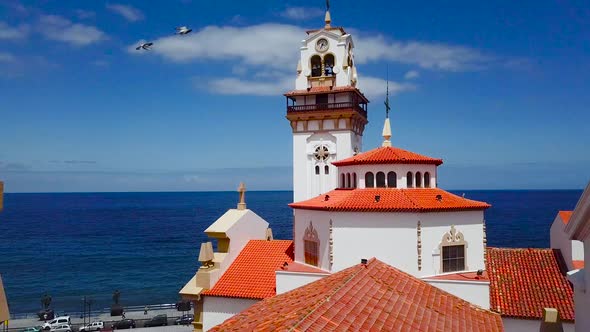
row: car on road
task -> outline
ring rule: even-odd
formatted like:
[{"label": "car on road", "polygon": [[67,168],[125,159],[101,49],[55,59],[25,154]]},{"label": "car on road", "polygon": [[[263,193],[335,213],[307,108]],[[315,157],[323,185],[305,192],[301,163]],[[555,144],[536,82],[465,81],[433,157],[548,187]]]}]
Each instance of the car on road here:
[{"label": "car on road", "polygon": [[65,324],[70,325],[71,323],[70,316],[60,316],[48,322],[45,322],[42,326],[42,327],[44,330],[48,330],[55,326]]},{"label": "car on road", "polygon": [[166,326],[168,325],[167,320],[167,316],[166,314],[163,314],[155,316],[154,317],[144,323],[144,327]]},{"label": "car on road", "polygon": [[79,329],[79,332],[102,331],[100,330],[104,329],[104,322],[100,321],[95,321],[85,326],[81,326]]},{"label": "car on road", "polygon": [[132,319],[122,319],[122,320],[115,322],[111,326],[111,327],[113,330],[118,329],[126,329],[135,328],[136,326],[136,324],[134,320]]},{"label": "car on road", "polygon": [[188,325],[192,323],[194,319],[194,315],[192,314],[186,314],[176,319],[174,324],[177,325]]},{"label": "car on road", "polygon": [[52,327],[51,326],[50,332],[72,332],[72,329],[70,325],[68,324],[58,324]]},{"label": "car on road", "polygon": [[22,330],[21,332],[40,332],[42,331],[42,327],[41,326],[38,326],[34,327],[29,327]]}]

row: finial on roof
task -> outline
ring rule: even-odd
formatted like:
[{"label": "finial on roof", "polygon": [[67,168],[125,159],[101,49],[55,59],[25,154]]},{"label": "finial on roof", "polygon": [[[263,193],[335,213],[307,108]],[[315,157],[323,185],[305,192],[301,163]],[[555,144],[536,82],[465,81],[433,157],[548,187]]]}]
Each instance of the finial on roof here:
[{"label": "finial on roof", "polygon": [[331,18],[329,10],[330,8],[330,4],[329,0],[326,0],[326,6],[325,23],[325,29],[327,29],[331,28]]},{"label": "finial on roof", "polygon": [[237,206],[237,209],[240,210],[244,210],[246,209],[245,196],[246,189],[244,184],[245,183],[241,182],[238,189],[239,197],[239,202]]},{"label": "finial on roof", "polygon": [[392,145],[390,140],[391,136],[391,129],[389,117],[389,112],[390,110],[389,99],[388,80],[387,78],[386,95],[386,99],[384,103],[385,105],[386,112],[386,116],[382,134],[384,140],[382,144],[383,147],[391,147]]}]

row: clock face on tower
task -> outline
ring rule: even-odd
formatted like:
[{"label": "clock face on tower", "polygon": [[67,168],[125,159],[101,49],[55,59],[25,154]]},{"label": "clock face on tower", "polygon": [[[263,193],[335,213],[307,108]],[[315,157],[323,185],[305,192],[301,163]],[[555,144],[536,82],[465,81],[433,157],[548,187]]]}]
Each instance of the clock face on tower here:
[{"label": "clock face on tower", "polygon": [[316,50],[319,52],[323,52],[327,50],[329,46],[328,40],[324,38],[320,38],[316,43]]}]

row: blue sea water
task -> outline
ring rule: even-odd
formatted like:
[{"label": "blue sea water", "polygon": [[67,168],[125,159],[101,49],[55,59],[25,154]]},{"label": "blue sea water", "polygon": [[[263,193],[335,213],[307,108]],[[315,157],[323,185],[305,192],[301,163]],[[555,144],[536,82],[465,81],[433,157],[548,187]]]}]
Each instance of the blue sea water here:
[{"label": "blue sea water", "polygon": [[[93,298],[95,308],[104,308],[110,306],[113,290],[121,290],[121,302],[125,305],[172,303],[178,300],[178,291],[194,274],[198,266],[197,257],[201,242],[206,240],[203,230],[237,202],[237,192],[176,192],[172,193],[71,193],[5,194],[5,209],[0,215],[0,270],[12,313],[35,312],[40,309],[40,298],[46,292],[52,295],[54,308],[59,312],[80,311],[83,295]],[[560,190],[556,191],[464,191],[467,198],[484,201],[493,205],[486,213],[488,246],[517,247],[549,247],[549,227],[558,210],[572,210],[582,192],[578,190]],[[291,239],[292,210],[286,205],[292,200],[292,191],[275,191],[271,192],[250,192],[246,194],[248,207],[269,222],[277,239]]]}]

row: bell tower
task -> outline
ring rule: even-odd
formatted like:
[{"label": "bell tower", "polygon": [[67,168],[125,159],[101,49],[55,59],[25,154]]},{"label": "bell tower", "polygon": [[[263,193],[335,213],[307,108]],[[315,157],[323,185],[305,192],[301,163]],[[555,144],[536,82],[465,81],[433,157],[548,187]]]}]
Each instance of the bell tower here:
[{"label": "bell tower", "polygon": [[332,27],[328,3],[325,18],[325,26],[320,29],[307,31],[307,38],[301,41],[300,56],[297,66],[297,77],[295,81],[295,90],[286,93],[287,107],[287,118],[290,122],[293,134],[293,186],[295,202],[311,198],[338,187],[338,176],[333,161],[351,157],[362,149],[362,136],[367,120],[367,109],[368,99],[356,88],[358,79],[354,57],[354,44],[351,36],[341,27]]}]

